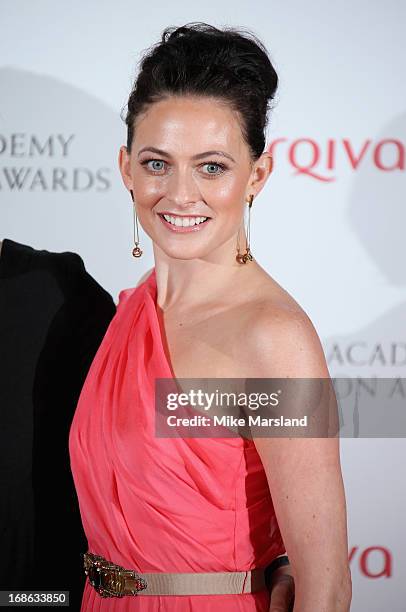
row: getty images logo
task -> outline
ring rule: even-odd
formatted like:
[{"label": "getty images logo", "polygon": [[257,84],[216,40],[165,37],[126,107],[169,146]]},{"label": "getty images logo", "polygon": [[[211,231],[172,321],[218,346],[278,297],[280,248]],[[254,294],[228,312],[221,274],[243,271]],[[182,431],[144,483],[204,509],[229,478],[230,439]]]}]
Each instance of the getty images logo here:
[{"label": "getty images logo", "polygon": [[286,156],[289,165],[293,170],[294,176],[303,175],[322,182],[334,182],[337,178],[337,171],[346,168],[352,172],[368,166],[375,167],[377,171],[386,172],[405,171],[405,146],[400,140],[393,138],[387,138],[376,141],[368,139],[356,144],[347,138],[340,139],[328,139],[322,142],[318,142],[311,138],[300,138],[293,140],[282,137],[272,140],[268,148],[269,153],[274,157]]}]

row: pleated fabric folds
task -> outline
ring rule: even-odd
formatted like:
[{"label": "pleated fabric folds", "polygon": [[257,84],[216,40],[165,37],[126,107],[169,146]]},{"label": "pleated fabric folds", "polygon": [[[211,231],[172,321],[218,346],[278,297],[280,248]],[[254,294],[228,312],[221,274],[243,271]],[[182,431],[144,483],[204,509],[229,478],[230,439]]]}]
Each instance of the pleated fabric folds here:
[{"label": "pleated fabric folds", "polygon": [[[156,306],[157,289],[154,269],[146,280],[136,288],[120,292],[117,312],[108,329],[93,362],[81,393],[70,431],[69,444],[72,469],[84,528],[88,541],[88,550],[126,568],[141,572],[192,572],[243,571],[265,566],[285,550],[276,518],[264,469],[252,441],[241,438],[159,438],[155,436],[155,378],[173,378],[171,367],[165,352]],[[133,611],[207,612],[221,608],[222,612],[269,610],[269,596],[266,590],[254,594],[198,596],[127,596],[123,598],[101,598],[87,581],[84,590],[81,611]]]}]

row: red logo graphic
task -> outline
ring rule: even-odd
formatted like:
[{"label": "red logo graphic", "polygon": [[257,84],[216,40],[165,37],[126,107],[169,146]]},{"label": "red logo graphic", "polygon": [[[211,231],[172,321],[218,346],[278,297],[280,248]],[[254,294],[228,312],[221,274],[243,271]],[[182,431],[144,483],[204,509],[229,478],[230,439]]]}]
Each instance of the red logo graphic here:
[{"label": "red logo graphic", "polygon": [[392,575],[392,554],[386,547],[378,546],[372,546],[363,550],[358,554],[359,547],[357,546],[351,548],[349,556],[350,565],[354,558],[358,558],[358,562],[360,573],[368,578],[374,579],[384,577],[389,579]]},{"label": "red logo graphic", "polygon": [[[405,170],[405,146],[400,140],[389,138],[374,143],[369,138],[360,146],[354,146],[347,137],[341,140],[329,139],[325,143],[321,144],[310,138],[301,138],[291,141],[283,137],[272,140],[267,150],[275,157],[275,150],[287,144],[287,158],[290,165],[294,170],[295,175],[303,174],[323,182],[331,182],[336,180],[336,176],[332,175],[337,169],[338,159],[341,166],[344,162],[345,165],[356,172],[362,164],[370,163],[380,171],[389,172],[399,170]],[[302,162],[303,158],[307,161]]]}]

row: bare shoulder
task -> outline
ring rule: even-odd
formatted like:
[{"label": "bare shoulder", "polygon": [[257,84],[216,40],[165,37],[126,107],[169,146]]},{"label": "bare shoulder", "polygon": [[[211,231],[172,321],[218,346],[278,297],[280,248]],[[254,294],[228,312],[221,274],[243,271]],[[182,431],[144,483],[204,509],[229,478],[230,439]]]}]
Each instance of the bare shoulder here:
[{"label": "bare shoulder", "polygon": [[244,336],[244,349],[247,361],[253,371],[253,376],[262,377],[290,377],[294,378],[317,377],[328,377],[329,375],[324,353],[320,339],[313,323],[308,315],[293,297],[274,280],[268,277],[263,284],[261,295],[250,303],[250,315],[248,319]]}]

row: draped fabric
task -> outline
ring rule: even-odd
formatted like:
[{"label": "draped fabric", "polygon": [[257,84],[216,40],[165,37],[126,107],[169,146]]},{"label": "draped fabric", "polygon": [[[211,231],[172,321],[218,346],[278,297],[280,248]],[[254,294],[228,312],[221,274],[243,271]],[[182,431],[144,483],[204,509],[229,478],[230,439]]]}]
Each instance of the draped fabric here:
[{"label": "draped fabric", "polygon": [[[241,438],[159,438],[155,436],[155,378],[174,378],[165,351],[157,312],[155,268],[146,280],[136,288],[120,292],[118,308],[88,373],[71,427],[69,443],[72,469],[84,528],[88,542],[88,550],[126,568],[141,572],[208,572],[249,570],[258,567],[264,567],[285,550],[277,522],[265,473],[253,441]],[[266,590],[253,594],[181,596],[127,596],[123,598],[101,598],[87,580],[80,610],[167,611],[175,612],[220,610],[224,612],[268,610],[269,596]]]}]

